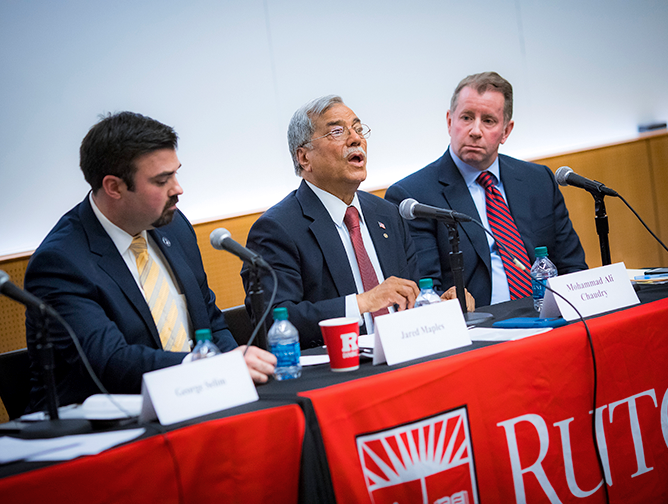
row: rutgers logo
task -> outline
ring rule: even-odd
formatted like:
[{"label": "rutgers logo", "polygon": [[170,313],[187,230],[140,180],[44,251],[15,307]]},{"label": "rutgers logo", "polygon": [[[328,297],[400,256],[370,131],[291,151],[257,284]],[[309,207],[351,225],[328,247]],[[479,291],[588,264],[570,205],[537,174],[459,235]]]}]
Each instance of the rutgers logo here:
[{"label": "rutgers logo", "polygon": [[357,446],[367,489],[371,500],[374,504],[412,504],[416,503],[433,504],[478,504],[478,498],[474,464],[466,408],[462,407],[440,415],[384,431],[357,437]]},{"label": "rutgers logo", "polygon": [[358,334],[354,332],[350,333],[341,334],[340,337],[342,341],[342,357],[347,358],[356,357],[358,354],[358,346],[357,342]]}]

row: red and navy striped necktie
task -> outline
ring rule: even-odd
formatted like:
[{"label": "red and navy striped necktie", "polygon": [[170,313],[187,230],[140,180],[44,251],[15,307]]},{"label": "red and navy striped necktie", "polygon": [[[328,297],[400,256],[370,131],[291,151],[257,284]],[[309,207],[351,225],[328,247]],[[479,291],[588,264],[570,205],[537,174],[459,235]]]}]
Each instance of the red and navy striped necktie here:
[{"label": "red and navy striped necktie", "polygon": [[531,282],[527,274],[518,269],[513,263],[513,256],[527,268],[527,273],[530,269],[529,259],[520,235],[506,203],[496,185],[496,177],[488,171],[484,171],[477,178],[477,182],[485,189],[486,203],[486,211],[490,228],[497,242],[501,244],[498,248],[506,273],[511,299],[516,299],[528,296],[532,294]]}]

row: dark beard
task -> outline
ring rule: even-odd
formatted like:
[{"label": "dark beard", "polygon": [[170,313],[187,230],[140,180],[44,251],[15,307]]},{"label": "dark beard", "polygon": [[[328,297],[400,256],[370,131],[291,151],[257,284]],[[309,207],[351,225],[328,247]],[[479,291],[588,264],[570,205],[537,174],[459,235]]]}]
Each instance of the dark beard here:
[{"label": "dark beard", "polygon": [[169,209],[178,202],[178,196],[173,196],[166,204],[164,209],[161,215],[152,225],[153,228],[158,228],[166,225],[170,223],[173,219],[175,210]]}]

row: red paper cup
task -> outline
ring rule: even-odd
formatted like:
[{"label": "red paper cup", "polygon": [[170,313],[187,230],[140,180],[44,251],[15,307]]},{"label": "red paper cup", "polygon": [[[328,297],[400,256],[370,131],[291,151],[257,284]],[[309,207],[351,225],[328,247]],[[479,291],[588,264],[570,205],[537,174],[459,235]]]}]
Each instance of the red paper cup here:
[{"label": "red paper cup", "polygon": [[342,372],[355,370],[359,368],[359,349],[358,345],[359,329],[359,324],[357,318],[345,317],[340,317],[331,319],[324,320],[319,323],[330,361],[331,370],[337,372]]}]

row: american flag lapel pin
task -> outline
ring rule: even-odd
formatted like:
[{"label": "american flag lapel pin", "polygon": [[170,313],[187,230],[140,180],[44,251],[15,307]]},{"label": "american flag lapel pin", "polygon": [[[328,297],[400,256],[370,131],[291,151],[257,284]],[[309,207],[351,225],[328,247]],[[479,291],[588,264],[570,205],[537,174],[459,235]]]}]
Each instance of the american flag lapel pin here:
[{"label": "american flag lapel pin", "polygon": [[[378,224],[381,229],[386,230],[386,227],[382,222],[378,221]],[[383,233],[383,237],[387,239],[389,237],[387,233]]]}]

